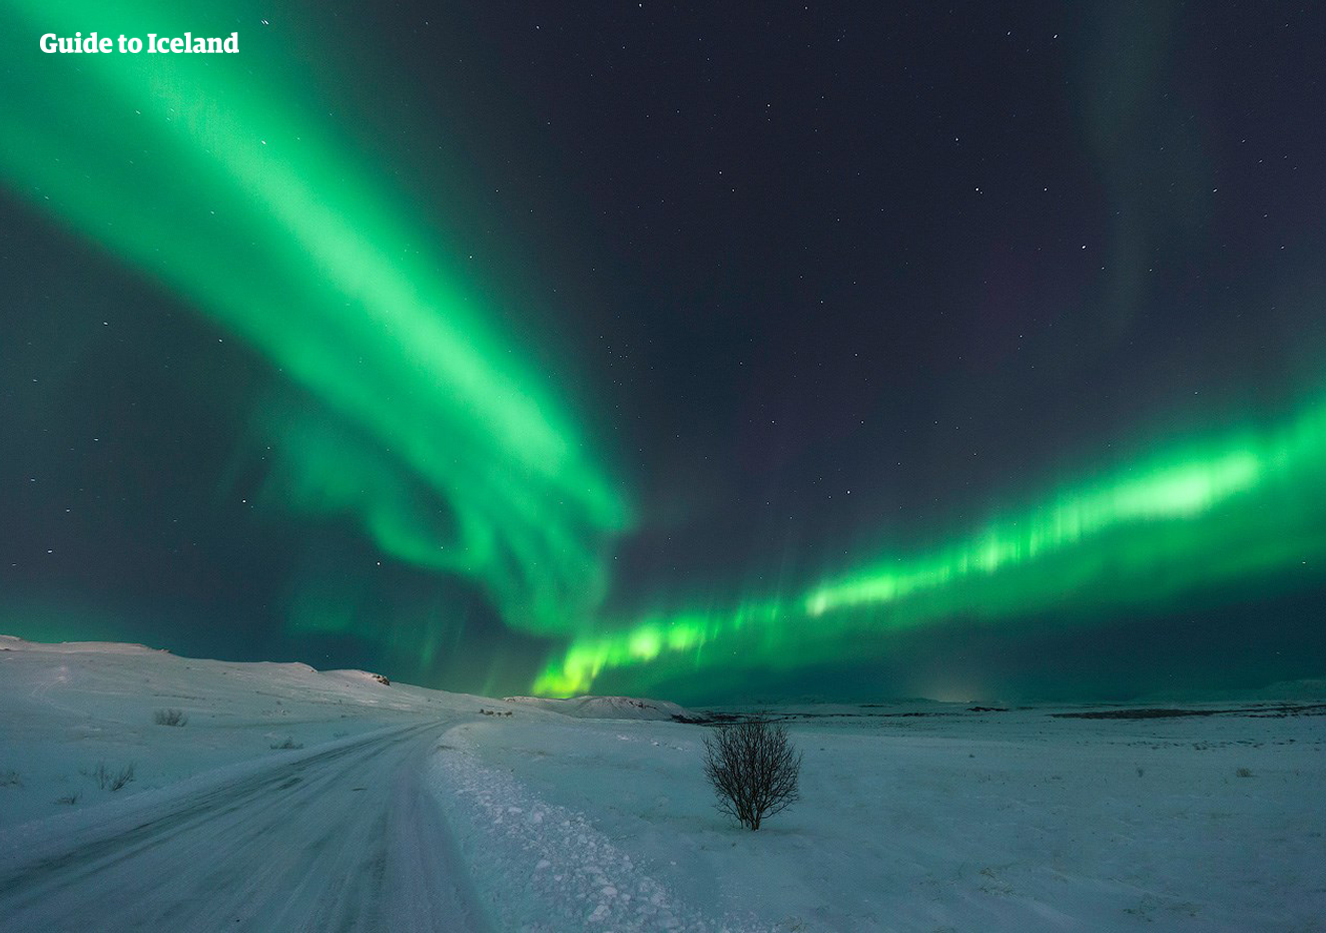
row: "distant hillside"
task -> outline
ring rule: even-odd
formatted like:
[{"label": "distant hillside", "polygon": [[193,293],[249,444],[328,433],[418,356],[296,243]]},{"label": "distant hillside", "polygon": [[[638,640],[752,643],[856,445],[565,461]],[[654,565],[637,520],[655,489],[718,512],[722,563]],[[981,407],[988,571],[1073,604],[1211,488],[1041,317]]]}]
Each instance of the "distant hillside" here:
[{"label": "distant hillside", "polygon": [[507,702],[529,706],[577,718],[602,719],[668,720],[675,718],[696,719],[696,714],[677,704],[666,701],[615,696],[584,696],[566,699],[557,699],[523,696],[505,698]]}]

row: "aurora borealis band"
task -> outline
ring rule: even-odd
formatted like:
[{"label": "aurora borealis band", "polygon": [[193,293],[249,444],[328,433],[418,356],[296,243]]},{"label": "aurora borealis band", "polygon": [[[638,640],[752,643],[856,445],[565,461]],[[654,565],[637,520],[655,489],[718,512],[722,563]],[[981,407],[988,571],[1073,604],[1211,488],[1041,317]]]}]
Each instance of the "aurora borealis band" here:
[{"label": "aurora borealis band", "polygon": [[[735,9],[635,4],[609,11],[542,3],[253,4],[2,0],[0,280],[7,283],[0,335],[0,630],[31,638],[122,638],[200,654],[379,669],[396,679],[488,693],[654,693],[689,702],[776,695],[1132,696],[1151,691],[1242,689],[1326,677],[1326,418],[1325,157],[1313,91],[1326,76],[1313,44],[1323,14],[1229,8],[1209,17],[1175,4],[1033,3],[1016,10],[797,5],[751,17]],[[39,36],[238,35],[235,54],[43,54]]]},{"label": "aurora borealis band", "polygon": [[814,587],[794,598],[757,601],[729,610],[665,613],[622,632],[575,642],[561,661],[548,669],[536,687],[557,694],[585,692],[605,668],[648,665],[781,667],[830,658],[860,631],[904,628],[954,616],[997,618],[1035,612],[1057,603],[1116,606],[1169,600],[1192,589],[1233,579],[1291,572],[1326,557],[1326,404],[1319,400],[1278,425],[1229,432],[1141,459],[1117,474],[1052,494],[1044,505],[1004,518],[933,552],[881,561]]}]

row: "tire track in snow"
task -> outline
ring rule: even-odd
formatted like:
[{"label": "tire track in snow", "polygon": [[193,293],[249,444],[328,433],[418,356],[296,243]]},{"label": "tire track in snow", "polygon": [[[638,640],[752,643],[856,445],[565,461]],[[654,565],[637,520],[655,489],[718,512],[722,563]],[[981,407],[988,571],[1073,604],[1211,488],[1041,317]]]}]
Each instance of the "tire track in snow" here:
[{"label": "tire track in snow", "polygon": [[32,839],[33,824],[0,836],[0,931],[170,930],[188,933],[219,930],[256,931],[485,931],[489,927],[424,776],[426,758],[444,724],[435,722],[390,730],[295,757],[276,752],[270,765],[165,802],[140,795],[71,834]]}]

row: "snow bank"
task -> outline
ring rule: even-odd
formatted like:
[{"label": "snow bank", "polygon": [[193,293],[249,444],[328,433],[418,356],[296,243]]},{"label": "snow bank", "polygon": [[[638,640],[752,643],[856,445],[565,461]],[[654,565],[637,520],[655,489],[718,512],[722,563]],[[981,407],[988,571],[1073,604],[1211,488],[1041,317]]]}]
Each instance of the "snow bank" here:
[{"label": "snow bank", "polygon": [[732,917],[713,919],[713,906],[705,911],[684,903],[626,850],[597,829],[590,814],[545,802],[534,788],[479,762],[474,743],[476,734],[470,726],[459,726],[447,732],[432,762],[437,795],[479,887],[488,891],[488,908],[500,928],[535,933],[592,930],[635,932],[679,929],[696,933],[755,933],[768,927]]}]

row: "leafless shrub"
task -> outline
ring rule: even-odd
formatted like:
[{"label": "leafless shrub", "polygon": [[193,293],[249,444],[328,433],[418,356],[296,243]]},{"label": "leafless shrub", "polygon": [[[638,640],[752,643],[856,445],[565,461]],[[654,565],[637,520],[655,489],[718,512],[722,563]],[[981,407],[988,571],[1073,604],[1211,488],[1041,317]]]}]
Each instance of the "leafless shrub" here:
[{"label": "leafless shrub", "polygon": [[76,805],[81,797],[81,791],[76,791],[61,797],[57,798],[54,802],[58,804],[67,805]]},{"label": "leafless shrub", "polygon": [[154,714],[154,722],[159,725],[170,726],[184,726],[188,721],[188,716],[182,710],[176,709],[157,709]]},{"label": "leafless shrub", "polygon": [[1249,768],[1241,767],[1236,770],[1236,776],[1242,778],[1249,778],[1253,776],[1253,772]]},{"label": "leafless shrub", "polygon": [[109,789],[112,791],[117,791],[130,782],[134,781],[135,767],[134,763],[130,763],[113,777],[110,782]]},{"label": "leafless shrub", "polygon": [[704,739],[704,770],[717,798],[716,807],[721,812],[734,817],[744,826],[758,831],[764,819],[782,811],[799,799],[799,776],[803,755],[792,746],[785,726],[760,719],[754,719],[719,727]]},{"label": "leafless shrub", "polygon": [[101,790],[117,791],[134,780],[135,770],[135,763],[132,762],[117,772],[113,771],[103,762],[99,762],[98,766],[90,772],[86,770],[79,772],[93,779]]},{"label": "leafless shrub", "polygon": [[290,750],[304,748],[303,743],[295,743],[292,737],[287,737],[283,742],[271,744],[270,748],[274,750]]},{"label": "leafless shrub", "polygon": [[7,770],[5,771],[0,771],[0,787],[16,786],[19,787],[23,786],[22,781],[18,772],[14,770]]}]

